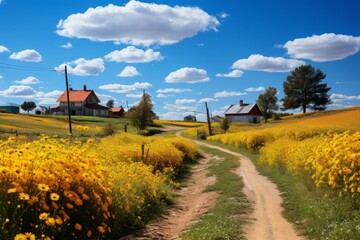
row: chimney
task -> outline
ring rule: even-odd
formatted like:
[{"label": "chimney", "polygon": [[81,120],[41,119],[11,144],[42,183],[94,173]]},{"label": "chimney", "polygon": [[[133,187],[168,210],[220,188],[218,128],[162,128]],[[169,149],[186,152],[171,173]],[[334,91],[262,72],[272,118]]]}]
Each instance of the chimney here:
[{"label": "chimney", "polygon": [[69,88],[70,91],[74,90],[72,89],[74,88]]},{"label": "chimney", "polygon": [[243,106],[243,100],[240,100],[240,104],[239,102],[240,106]]},{"label": "chimney", "polygon": [[87,90],[86,85],[84,85],[83,90],[86,91]]}]

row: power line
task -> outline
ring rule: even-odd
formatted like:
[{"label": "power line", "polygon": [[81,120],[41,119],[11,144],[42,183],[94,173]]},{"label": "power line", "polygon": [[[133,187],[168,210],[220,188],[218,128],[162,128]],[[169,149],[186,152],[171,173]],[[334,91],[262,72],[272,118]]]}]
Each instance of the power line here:
[{"label": "power line", "polygon": [[55,68],[43,67],[28,66],[12,64],[4,63],[0,63],[0,68],[7,69],[23,70],[28,71],[54,71]]}]

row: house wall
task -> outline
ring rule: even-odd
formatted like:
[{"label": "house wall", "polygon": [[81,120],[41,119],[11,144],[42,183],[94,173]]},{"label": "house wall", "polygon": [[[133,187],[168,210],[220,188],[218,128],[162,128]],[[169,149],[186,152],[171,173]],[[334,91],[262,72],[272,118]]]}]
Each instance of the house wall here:
[{"label": "house wall", "polygon": [[255,123],[260,123],[261,121],[261,116],[257,115],[225,115],[231,119],[231,122],[238,122]]}]

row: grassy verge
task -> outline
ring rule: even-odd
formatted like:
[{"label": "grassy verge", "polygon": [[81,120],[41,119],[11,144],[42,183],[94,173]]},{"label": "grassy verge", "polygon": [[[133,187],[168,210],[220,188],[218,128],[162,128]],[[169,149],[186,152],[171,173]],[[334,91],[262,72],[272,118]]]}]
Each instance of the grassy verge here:
[{"label": "grassy verge", "polygon": [[200,218],[198,222],[188,231],[181,236],[181,239],[190,240],[195,240],[236,239],[244,239],[241,228],[245,220],[245,214],[250,205],[241,190],[243,186],[241,179],[239,176],[232,172],[233,169],[239,166],[239,162],[236,157],[213,149],[206,148],[206,152],[224,158],[224,161],[214,160],[210,161],[209,174],[216,176],[217,180],[215,184],[208,187],[207,191],[218,191],[220,194],[215,206],[209,213]]},{"label": "grassy verge", "polygon": [[257,170],[263,175],[268,176],[271,180],[277,184],[282,194],[283,199],[284,215],[289,221],[294,223],[296,227],[305,235],[313,239],[325,240],[332,239],[350,240],[359,239],[360,233],[360,199],[352,197],[348,195],[340,195],[332,189],[321,188],[317,188],[311,180],[309,175],[299,175],[295,176],[285,170],[259,164],[257,160],[260,155],[243,149],[237,149],[231,146],[225,145],[215,142],[210,142],[215,145],[220,145],[231,150],[237,151],[251,159],[256,166]]}]

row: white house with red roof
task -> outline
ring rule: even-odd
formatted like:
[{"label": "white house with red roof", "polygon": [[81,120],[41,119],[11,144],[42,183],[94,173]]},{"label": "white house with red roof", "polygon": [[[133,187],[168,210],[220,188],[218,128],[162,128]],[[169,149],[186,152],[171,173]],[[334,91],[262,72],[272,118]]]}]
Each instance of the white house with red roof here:
[{"label": "white house with red roof", "polygon": [[226,110],[225,115],[226,117],[230,118],[231,122],[238,122],[255,123],[259,123],[261,122],[262,114],[257,104],[249,104],[243,103],[243,100],[240,100],[239,104],[234,104],[232,105]]},{"label": "white house with red roof", "polygon": [[[71,87],[69,91],[69,95],[70,111],[71,115],[95,116],[100,116],[107,117],[109,114],[109,108],[106,107],[99,104],[100,101],[93,90],[87,90],[86,85],[84,85],[83,90],[73,90]],[[65,91],[58,99],[59,105],[53,108],[53,112],[66,115],[68,114],[67,92]]]}]

